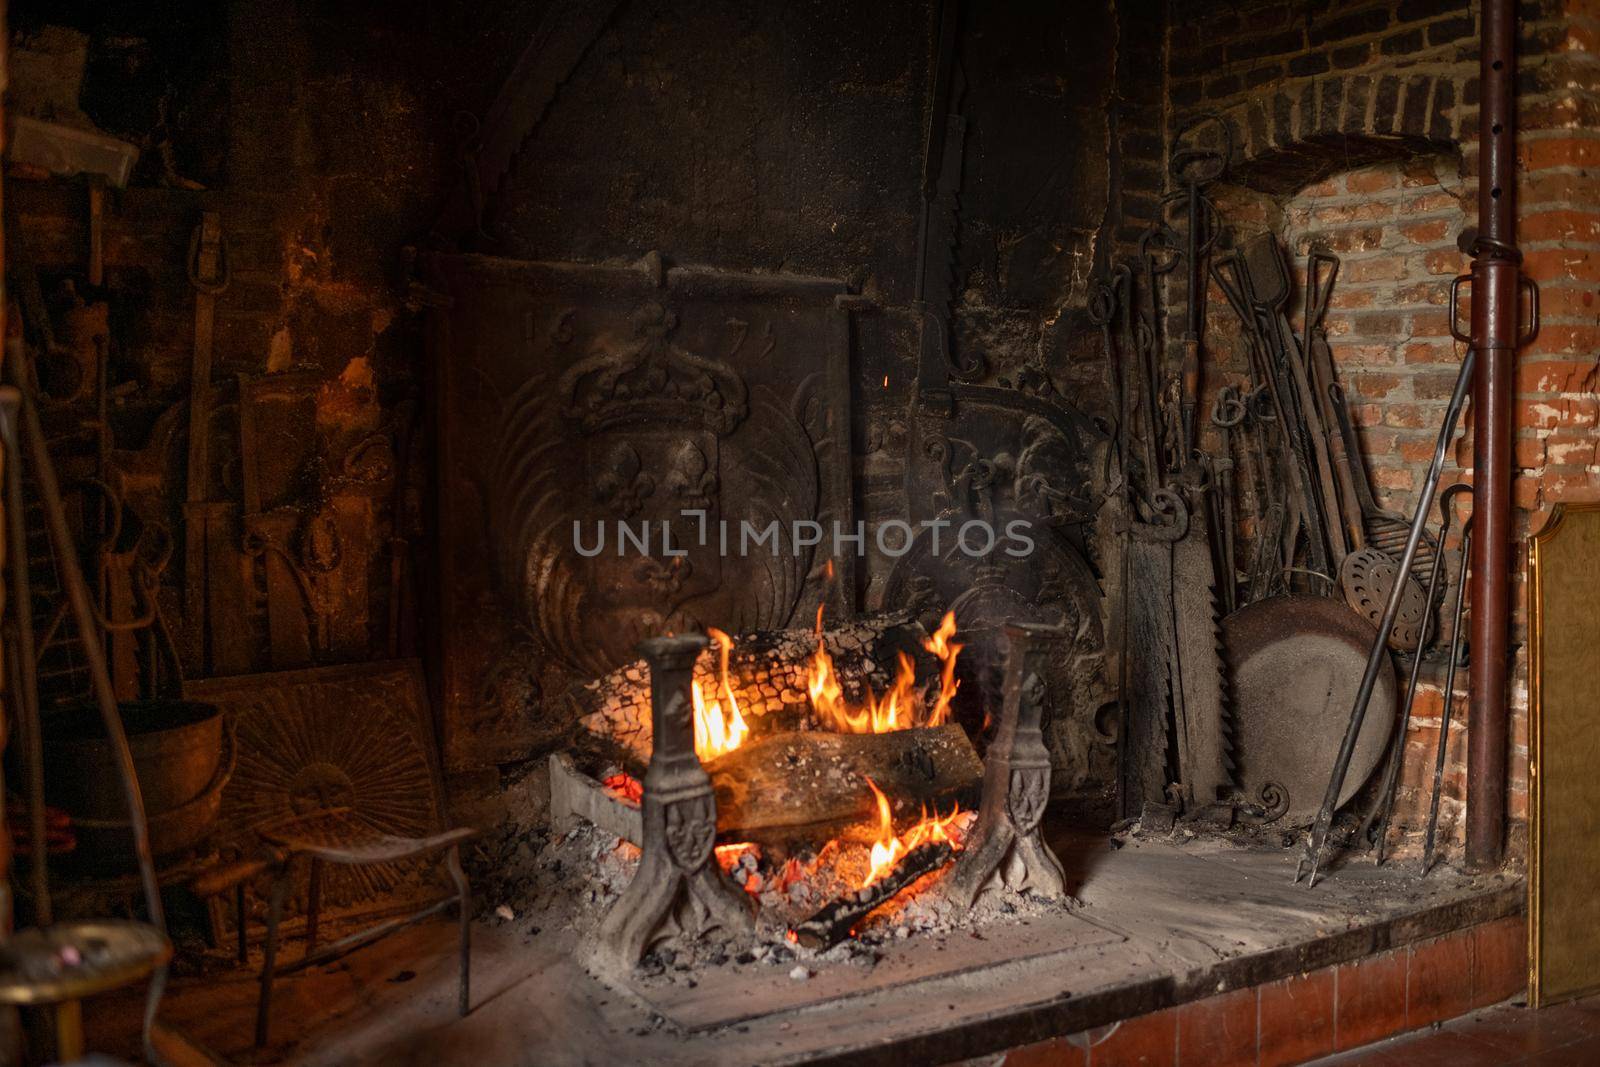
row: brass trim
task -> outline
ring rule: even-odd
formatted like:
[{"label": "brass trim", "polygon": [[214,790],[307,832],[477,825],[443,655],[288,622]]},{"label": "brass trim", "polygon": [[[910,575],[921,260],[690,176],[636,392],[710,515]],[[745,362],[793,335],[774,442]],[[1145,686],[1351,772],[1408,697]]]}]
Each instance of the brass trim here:
[{"label": "brass trim", "polygon": [[[1527,926],[1528,994],[1530,1006],[1537,1008],[1556,1001],[1547,997],[1541,982],[1541,934],[1544,920],[1541,897],[1544,779],[1540,771],[1544,753],[1544,721],[1541,680],[1544,667],[1544,552],[1560,531],[1568,514],[1600,512],[1600,502],[1576,504],[1556,503],[1547,522],[1529,538],[1526,590],[1529,634],[1528,652],[1529,724],[1529,804]],[[1600,973],[1594,982],[1585,988],[1559,993],[1559,999],[1563,1001],[1600,990]]]}]

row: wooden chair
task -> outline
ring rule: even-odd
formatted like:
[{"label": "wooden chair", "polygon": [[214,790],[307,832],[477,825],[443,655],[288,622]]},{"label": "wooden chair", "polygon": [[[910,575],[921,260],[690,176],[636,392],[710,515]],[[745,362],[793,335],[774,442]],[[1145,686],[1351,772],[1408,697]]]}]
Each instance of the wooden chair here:
[{"label": "wooden chair", "polygon": [[[256,830],[265,846],[260,856],[209,872],[193,882],[194,891],[203,897],[234,889],[239,962],[247,960],[244,884],[266,872],[272,875],[254,1042],[259,1048],[268,1040],[273,985],[275,978],[333,960],[456,906],[459,925],[459,968],[458,1013],[463,1016],[469,1011],[471,898],[468,881],[460,862],[460,844],[478,834],[474,828],[459,828],[416,838],[374,832],[345,809],[332,809],[269,824]],[[442,853],[456,892],[417,911],[393,918],[318,948],[317,943],[324,868],[326,864],[359,867],[419,858]],[[302,856],[310,862],[305,951],[298,959],[278,964],[279,929],[292,868]]]}]

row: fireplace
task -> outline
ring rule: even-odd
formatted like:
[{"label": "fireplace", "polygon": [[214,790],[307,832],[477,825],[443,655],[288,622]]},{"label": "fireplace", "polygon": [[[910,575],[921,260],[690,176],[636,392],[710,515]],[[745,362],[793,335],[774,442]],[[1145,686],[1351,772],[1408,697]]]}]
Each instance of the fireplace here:
[{"label": "fireplace", "polygon": [[[938,1062],[1011,1054],[1072,1062],[1300,1061],[1504,999],[1518,984],[1523,857],[1544,764],[1535,719],[1545,664],[1521,652],[1513,546],[1551,504],[1594,493],[1591,237],[1585,188],[1589,19],[1580,0],[1527,0],[1511,56],[1504,0],[979,5],[557,0],[542,4],[304,5],[238,0],[170,20],[136,6],[10,2],[5,277],[16,299],[0,395],[7,514],[3,681],[12,880],[19,952],[119,916],[164,1001],[150,1014],[130,994],[90,1022],[137,1045],[183,1035],[229,1059],[364,1062]],[[180,769],[166,728],[118,741],[153,706],[206,726]],[[89,782],[76,759],[90,721],[110,771]]]}]

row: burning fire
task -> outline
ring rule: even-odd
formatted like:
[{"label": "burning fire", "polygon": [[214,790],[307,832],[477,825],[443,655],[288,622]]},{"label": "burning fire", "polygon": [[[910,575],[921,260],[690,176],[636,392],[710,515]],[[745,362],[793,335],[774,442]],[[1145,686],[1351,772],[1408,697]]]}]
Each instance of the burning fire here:
[{"label": "burning fire", "polygon": [[720,664],[717,697],[708,701],[704,696],[700,682],[692,682],[694,741],[696,754],[703,763],[739,748],[750,732],[741,713],[730,682],[728,668],[733,641],[724,631],[708,627],[707,631],[720,647]]},{"label": "burning fire", "polygon": [[883,733],[919,726],[937,727],[948,721],[950,701],[960,687],[954,676],[956,659],[963,646],[950,641],[956,631],[954,612],[947,612],[935,634],[924,641],[924,647],[941,661],[941,686],[939,696],[931,709],[924,709],[922,695],[917,686],[913,662],[905,653],[899,653],[896,679],[890,690],[880,698],[868,688],[865,704],[852,709],[844,699],[843,690],[822,637],[823,608],[819,605],[816,628],[817,644],[808,676],[808,688],[811,702],[820,720],[835,730],[852,733]]},{"label": "burning fire", "polygon": [[871,779],[867,778],[867,783],[875,796],[879,815],[879,835],[870,852],[870,871],[862,887],[872,884],[891,870],[904,855],[922,844],[941,841],[949,843],[954,849],[960,849],[961,843],[954,824],[961,814],[960,806],[956,805],[948,816],[928,816],[925,809],[918,823],[901,835],[896,836],[893,829],[889,800]]}]

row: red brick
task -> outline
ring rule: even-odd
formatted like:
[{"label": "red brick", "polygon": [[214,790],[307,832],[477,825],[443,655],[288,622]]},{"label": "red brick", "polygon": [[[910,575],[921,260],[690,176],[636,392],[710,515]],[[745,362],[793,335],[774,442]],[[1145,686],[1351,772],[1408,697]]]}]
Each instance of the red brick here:
[{"label": "red brick", "polygon": [[1204,1063],[1212,1067],[1254,1067],[1257,1059],[1257,989],[1253,987],[1233,991],[1183,1005],[1178,1010],[1178,1053],[1180,1062]]},{"label": "red brick", "polygon": [[1419,400],[1446,400],[1452,395],[1457,375],[1452,369],[1432,372],[1418,373],[1411,378],[1412,396]]},{"label": "red brick", "polygon": [[1170,1008],[1155,1013],[1136,1017],[1090,1033],[1089,1057],[1095,1067],[1177,1067],[1177,1009]]},{"label": "red brick", "polygon": [[1600,281],[1600,255],[1591,250],[1558,247],[1537,249],[1527,252],[1524,261],[1524,267],[1529,276],[1541,283],[1557,284],[1560,279],[1575,281]]},{"label": "red brick", "polygon": [[1370,193],[1395,188],[1398,183],[1398,176],[1392,167],[1386,167],[1355,171],[1346,176],[1346,187],[1350,193]]},{"label": "red brick", "polygon": [[1525,242],[1552,240],[1600,240],[1600,214],[1566,209],[1536,212],[1517,220],[1518,237]]},{"label": "red brick", "polygon": [[1399,225],[1399,231],[1406,239],[1419,244],[1435,244],[1445,240],[1453,220],[1445,219],[1434,219],[1425,221]]},{"label": "red brick", "polygon": [[1312,213],[1312,219],[1319,225],[1336,225],[1344,223],[1393,219],[1395,212],[1395,203],[1386,201],[1362,200],[1351,203],[1332,204],[1316,208]]},{"label": "red brick", "polygon": [[1434,426],[1437,422],[1439,413],[1432,409],[1409,403],[1387,403],[1383,405],[1382,420],[1385,425],[1401,429],[1417,429]]},{"label": "red brick", "polygon": [[1472,982],[1467,980],[1472,968],[1472,938],[1470,932],[1459,932],[1410,946],[1407,1003],[1407,1028],[1413,1029],[1464,1014],[1472,1009]]},{"label": "red brick", "polygon": [[1335,981],[1332,967],[1260,986],[1258,1040],[1260,1067],[1272,1067],[1300,1063],[1329,1054],[1334,1050],[1333,1025]]},{"label": "red brick", "polygon": [[1458,364],[1462,358],[1454,342],[1435,341],[1406,344],[1402,351],[1403,359],[1406,364],[1439,363]]},{"label": "red brick", "polygon": [[1563,317],[1594,317],[1597,300],[1597,291],[1593,284],[1577,283],[1540,285],[1541,315],[1558,320]]},{"label": "red brick", "polygon": [[1316,235],[1316,244],[1328,250],[1342,254],[1356,253],[1375,250],[1382,246],[1385,230],[1380,226],[1363,226],[1324,231]]},{"label": "red brick", "polygon": [[1541,327],[1539,334],[1524,350],[1529,353],[1538,354],[1583,355],[1593,364],[1595,358],[1593,354],[1600,346],[1600,326],[1552,323]]},{"label": "red brick", "polygon": [[1429,281],[1401,287],[1392,293],[1393,304],[1424,304],[1436,307],[1446,306],[1448,299],[1448,283],[1440,281]]},{"label": "red brick", "polygon": [[1544,393],[1592,393],[1600,382],[1600,366],[1593,358],[1579,361],[1541,359],[1521,361],[1516,368],[1517,390],[1519,394]]},{"label": "red brick", "polygon": [[1430,156],[1422,155],[1405,164],[1401,177],[1403,187],[1414,188],[1438,185],[1438,178],[1434,170],[1434,159]]},{"label": "red brick", "polygon": [[1407,277],[1406,263],[1402,257],[1391,255],[1383,255],[1359,260],[1346,261],[1341,267],[1340,280],[1344,282],[1397,281]]},{"label": "red brick", "polygon": [[1525,169],[1532,170],[1561,166],[1588,166],[1600,161],[1600,142],[1591,137],[1560,137],[1556,138],[1522,139],[1517,148],[1518,163]]},{"label": "red brick", "polygon": [[1429,252],[1423,257],[1423,267],[1429,275],[1457,275],[1467,272],[1470,268],[1470,260],[1458,251],[1452,250],[1437,250]]},{"label": "red brick", "polygon": [[1363,369],[1351,376],[1351,386],[1356,394],[1365,399],[1381,399],[1389,396],[1401,387],[1401,379],[1397,374],[1381,373]]},{"label": "red brick", "polygon": [[996,1067],[1079,1067],[1088,1063],[1085,1035],[1075,1035],[1071,1037],[1059,1037],[1009,1050],[1003,1054]]},{"label": "red brick", "polygon": [[1401,204],[1401,213],[1407,217],[1441,211],[1459,212],[1462,208],[1462,200],[1450,193],[1439,190],[1425,192],[1408,198]]},{"label": "red brick", "polygon": [[1349,309],[1370,307],[1377,294],[1371,290],[1354,290],[1337,286],[1330,297],[1329,306],[1334,309]]},{"label": "red brick", "polygon": [[1394,491],[1408,491],[1416,488],[1416,473],[1411,467],[1400,468],[1377,466],[1370,471],[1372,485],[1378,489]]},{"label": "red brick", "polygon": [[1600,453],[1596,451],[1600,441],[1593,432],[1567,433],[1557,431],[1542,440],[1542,455],[1546,462],[1552,465],[1574,467],[1587,467],[1600,462]]},{"label": "red brick", "polygon": [[1407,966],[1407,952],[1401,949],[1337,966],[1336,983],[1335,1048],[1341,1050],[1365,1045],[1401,1031],[1405,1026]]},{"label": "red brick", "polygon": [[1533,470],[1541,468],[1545,461],[1545,443],[1543,439],[1535,438],[1519,438],[1514,441],[1514,450],[1515,462],[1518,468],[1524,470]]}]

